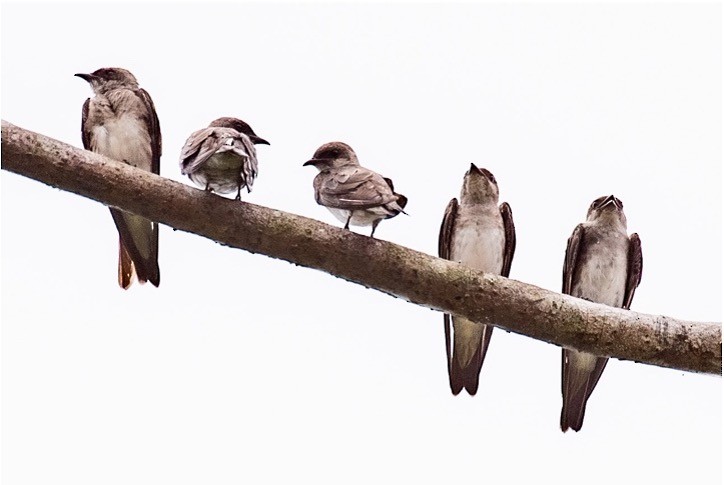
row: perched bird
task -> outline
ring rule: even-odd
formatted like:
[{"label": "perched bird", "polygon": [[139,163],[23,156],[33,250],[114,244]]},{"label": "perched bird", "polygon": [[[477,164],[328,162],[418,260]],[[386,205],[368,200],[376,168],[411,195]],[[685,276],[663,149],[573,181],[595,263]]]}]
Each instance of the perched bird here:
[{"label": "perched bird", "polygon": [[326,207],[341,221],[345,223],[344,229],[349,229],[350,224],[358,226],[372,226],[371,237],[373,237],[377,226],[384,219],[392,218],[404,211],[407,201],[407,197],[394,192],[393,181],[361,166],[355,153],[349,145],[341,142],[329,142],[318,148],[311,159],[303,164],[304,166],[313,165],[321,172],[314,178],[315,199],[317,203]]},{"label": "perched bird", "polygon": [[197,131],[191,134],[182,149],[180,160],[181,173],[186,175],[197,185],[210,192],[229,193],[236,191],[236,200],[240,200],[240,190],[244,187],[250,192],[258,170],[258,165],[255,144],[270,144],[267,141],[257,136],[249,125],[243,121],[233,117],[222,117],[210,123],[208,127]]},{"label": "perched bird", "polygon": [[[635,233],[629,237],[622,201],[611,195],[597,198],[588,209],[586,221],[576,227],[568,241],[563,270],[563,293],[610,306],[629,309],[636,289],[642,278],[642,255],[640,237]],[[570,428],[579,431],[583,421],[587,402],[609,359],[584,352],[563,348],[562,353],[562,389],[563,403],[560,421],[561,428],[564,432]]]},{"label": "perched bird", "polygon": [[[440,230],[438,251],[441,258],[452,260],[481,271],[508,277],[516,245],[515,229],[510,206],[504,202],[498,206],[499,192],[496,180],[491,172],[471,164],[470,168],[465,175],[459,201],[454,198],[448,203]],[[478,389],[480,373],[494,327],[473,322],[466,319],[445,314],[444,321],[446,351],[450,386],[453,394],[457,395],[464,387],[470,395],[475,395]]]},{"label": "perched bird", "polygon": [[[159,170],[162,142],[159,121],[151,98],[145,90],[140,88],[134,75],[123,68],[101,68],[90,74],[74,74],[89,83],[95,95],[85,101],[82,111],[82,139],[84,148],[111,158],[157,174]],[[160,276],[158,261],[158,223],[130,213],[111,208],[111,213],[119,233],[119,247],[118,280],[121,287],[127,290],[135,273],[140,283],[149,281],[155,286],[159,286]]]}]

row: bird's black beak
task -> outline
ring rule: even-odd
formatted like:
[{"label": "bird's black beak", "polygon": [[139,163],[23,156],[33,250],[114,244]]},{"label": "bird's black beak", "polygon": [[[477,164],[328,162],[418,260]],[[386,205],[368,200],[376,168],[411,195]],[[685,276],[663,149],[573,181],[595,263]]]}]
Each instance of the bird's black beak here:
[{"label": "bird's black beak", "polygon": [[476,173],[480,175],[484,175],[483,171],[477,167],[474,163],[471,163],[468,173],[469,174],[471,174]]},{"label": "bird's black beak", "polygon": [[253,144],[264,144],[269,145],[271,144],[267,141],[266,140],[254,135],[253,135],[251,136],[250,137],[250,141],[251,140]]},{"label": "bird's black beak", "polygon": [[617,209],[621,209],[619,202],[613,194],[606,197],[601,205],[601,207],[605,207],[609,204],[613,204]]},{"label": "bird's black beak", "polygon": [[311,159],[309,160],[303,164],[303,166],[307,166],[311,165],[313,166],[323,161],[323,159]]},{"label": "bird's black beak", "polygon": [[471,163],[469,171],[468,170],[468,175],[476,174],[477,175],[483,176],[492,183],[496,183],[495,179],[492,173],[488,170],[484,168],[479,168],[473,163]]},{"label": "bird's black beak", "polygon": [[95,76],[91,75],[93,74],[88,74],[78,73],[76,74],[74,74],[74,76],[79,77],[84,80],[90,83],[91,81]]}]

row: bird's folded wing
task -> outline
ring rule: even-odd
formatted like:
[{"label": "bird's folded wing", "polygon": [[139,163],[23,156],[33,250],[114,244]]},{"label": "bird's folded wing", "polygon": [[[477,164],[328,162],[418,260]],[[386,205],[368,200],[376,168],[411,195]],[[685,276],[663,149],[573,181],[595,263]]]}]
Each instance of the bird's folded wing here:
[{"label": "bird's folded wing", "polygon": [[[445,259],[451,259],[451,252],[452,240],[458,208],[458,201],[453,197],[446,208],[440,230],[438,244],[438,256]],[[451,316],[445,312],[444,317],[445,343],[448,371],[451,376],[452,337]]]},{"label": "bird's folded wing", "polygon": [[254,145],[250,138],[246,134],[239,133],[239,136],[234,138],[232,150],[239,155],[246,157],[247,162],[243,164],[242,169],[243,175],[248,191],[251,191],[252,184],[258,173],[258,164],[256,150]]},{"label": "bird's folded wing", "polygon": [[630,237],[628,256],[628,269],[626,289],[624,297],[624,301],[622,307],[629,310],[630,308],[635,291],[637,287],[641,282],[643,262],[640,238],[637,233],[633,233]]},{"label": "bird's folded wing", "polygon": [[252,143],[246,136],[232,129],[215,127],[207,127],[191,134],[181,152],[179,163],[183,174],[193,173],[221,148],[229,139],[233,139],[233,150],[241,155],[250,157],[250,154],[256,154]]},{"label": "bird's folded wing", "polygon": [[318,202],[323,205],[329,207],[348,209],[364,209],[383,205],[395,201],[397,198],[385,180],[378,174],[362,167],[351,167],[349,168],[333,169],[327,172],[320,173],[315,180],[315,190]]},{"label": "bird's folded wing", "polygon": [[578,261],[580,247],[585,232],[583,224],[579,224],[574,230],[572,234],[569,238],[565,255],[563,270],[563,276],[562,293],[572,295],[574,273],[575,273]]},{"label": "bird's folded wing", "polygon": [[138,89],[135,93],[146,108],[143,120],[145,121],[149,135],[151,140],[152,158],[151,173],[160,174],[160,159],[162,152],[162,138],[159,120],[152,100],[149,94],[143,89]]},{"label": "bird's folded wing", "polygon": [[503,267],[501,273],[502,276],[509,277],[511,267],[516,245],[516,236],[511,207],[507,202],[503,202],[499,207],[504,227],[505,239],[505,243]]},{"label": "bird's folded wing", "polygon": [[208,159],[216,150],[222,141],[214,136],[214,128],[206,128],[195,131],[190,135],[182,149],[179,161],[182,173],[186,174],[194,172],[198,166]]}]

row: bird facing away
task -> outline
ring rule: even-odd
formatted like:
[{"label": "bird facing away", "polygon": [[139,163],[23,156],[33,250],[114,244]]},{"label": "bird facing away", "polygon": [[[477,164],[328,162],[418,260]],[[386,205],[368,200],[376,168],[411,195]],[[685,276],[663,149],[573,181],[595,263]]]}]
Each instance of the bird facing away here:
[{"label": "bird facing away", "polygon": [[350,224],[357,226],[372,226],[371,237],[373,237],[377,226],[384,219],[392,218],[403,212],[407,202],[407,197],[395,192],[392,180],[361,166],[355,153],[349,145],[341,142],[331,142],[323,145],[317,149],[312,158],[303,164],[304,166],[313,165],[321,172],[314,178],[315,199],[317,203],[326,207],[338,219],[345,224],[344,228],[349,229]]},{"label": "bird facing away", "polygon": [[[635,233],[629,237],[622,201],[611,195],[597,198],[588,209],[586,221],[576,227],[568,241],[563,270],[562,293],[615,307],[629,309],[636,289],[642,278],[642,255],[640,237]],[[563,348],[562,353],[562,391],[563,403],[560,421],[561,430],[565,432],[570,428],[576,431],[581,429],[587,403],[609,359],[584,352]]]},{"label": "bird facing away", "polygon": [[[458,262],[477,270],[508,277],[516,245],[515,229],[510,206],[504,202],[498,206],[499,191],[496,179],[490,171],[472,164],[465,175],[459,201],[453,197],[446,209],[440,230],[438,251],[441,258]],[[466,319],[445,314],[444,321],[446,351],[450,386],[453,394],[458,395],[464,387],[470,395],[476,395],[480,373],[494,327],[473,322]]]},{"label": "bird facing away", "polygon": [[[101,68],[90,74],[74,74],[89,83],[95,96],[86,100],[82,109],[82,139],[84,148],[144,170],[159,174],[162,141],[159,122],[151,97],[145,90],[140,88],[136,79],[129,71],[119,68]],[[119,234],[118,283],[125,290],[131,285],[134,273],[141,284],[149,280],[156,287],[160,282],[160,273],[158,263],[158,223],[111,207],[111,213]]]},{"label": "bird facing away", "polygon": [[240,200],[241,188],[246,187],[249,193],[259,170],[256,151],[254,144],[270,144],[267,141],[257,136],[249,125],[243,121],[233,117],[222,117],[211,122],[208,127],[197,131],[191,134],[182,149],[179,162],[182,174],[186,175],[197,185],[210,192],[225,193],[236,192],[235,200]]}]

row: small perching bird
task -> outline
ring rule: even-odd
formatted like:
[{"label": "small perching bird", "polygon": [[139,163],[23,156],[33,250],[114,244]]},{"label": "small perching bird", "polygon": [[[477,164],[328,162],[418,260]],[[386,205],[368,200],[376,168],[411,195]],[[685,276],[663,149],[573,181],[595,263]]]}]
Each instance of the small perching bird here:
[{"label": "small perching bird", "polygon": [[[516,237],[511,208],[507,202],[498,205],[499,189],[495,178],[491,172],[472,164],[465,175],[460,196],[460,203],[454,198],[448,203],[439,234],[439,256],[485,272],[508,277],[516,245]],[[445,340],[450,389],[455,396],[465,388],[470,395],[475,395],[478,389],[479,376],[494,327],[473,322],[466,319],[445,314],[444,319]]]},{"label": "small perching bird", "polygon": [[241,200],[240,191],[245,186],[250,193],[258,171],[258,164],[255,144],[270,144],[267,141],[257,136],[249,125],[240,119],[229,117],[222,117],[211,122],[209,126],[191,134],[182,149],[179,162],[182,174],[186,175],[197,185],[207,191],[226,194],[236,191],[236,200]]},{"label": "small perching bird", "polygon": [[345,223],[344,229],[349,229],[349,225],[362,226],[372,226],[371,237],[373,237],[377,226],[382,220],[392,218],[403,212],[408,198],[395,192],[392,180],[361,166],[355,153],[349,145],[341,142],[331,142],[323,145],[317,149],[312,158],[302,165],[314,165],[320,172],[313,181],[316,202],[325,207],[339,220]]},{"label": "small perching bird", "polygon": [[[101,68],[90,74],[74,74],[89,83],[95,95],[85,101],[82,111],[82,139],[84,148],[144,170],[159,174],[162,141],[159,122],[151,97],[145,90],[140,88],[133,74],[123,68]],[[158,262],[158,223],[118,209],[110,208],[111,213],[119,233],[118,283],[124,289],[130,287],[134,273],[141,284],[148,281],[157,287],[160,283],[160,272]]]},{"label": "small perching bird", "polygon": [[[641,243],[638,234],[634,233],[629,237],[622,202],[612,195],[597,198],[589,207],[586,221],[576,227],[568,241],[564,263],[562,293],[614,307],[629,309],[636,289],[642,279],[642,256]],[[571,428],[577,432],[581,429],[587,402],[600,378],[608,359],[584,352],[563,348],[562,353],[562,391],[563,403],[560,420],[561,431]]]}]

